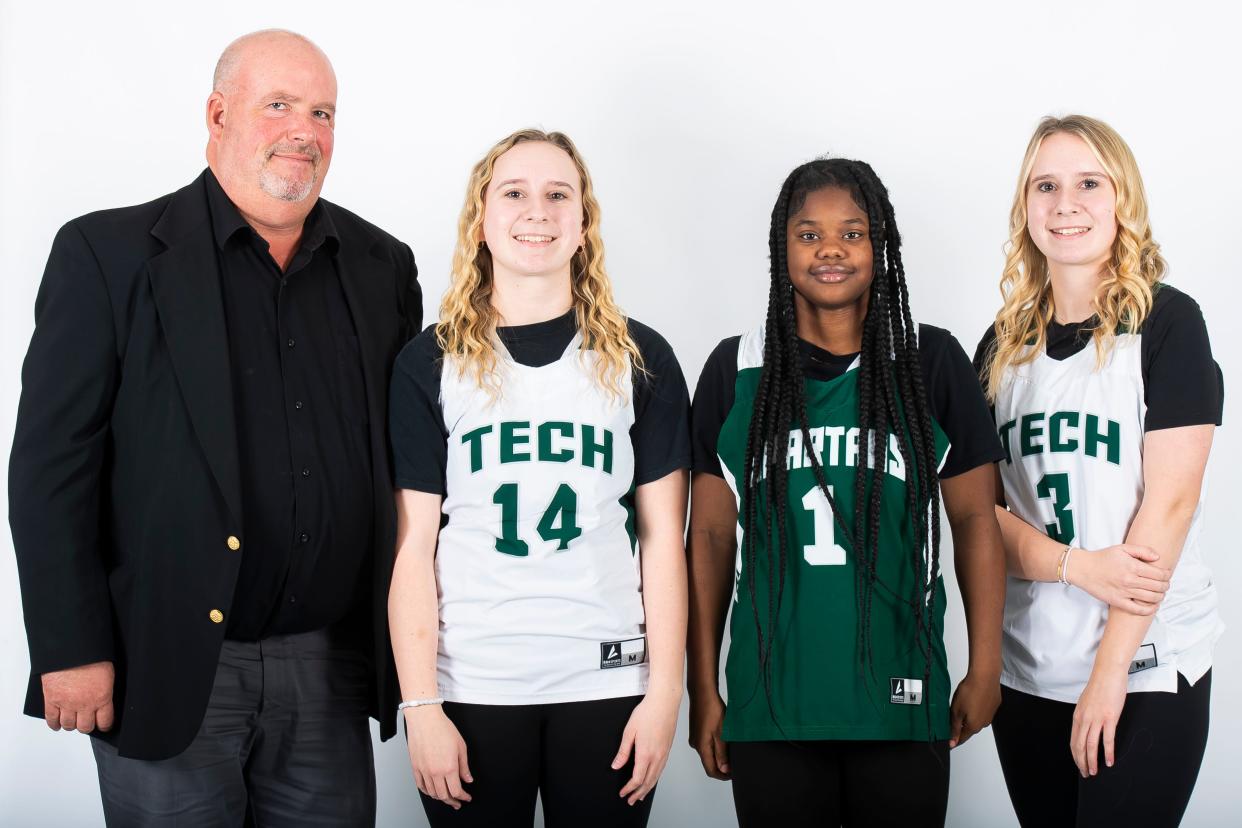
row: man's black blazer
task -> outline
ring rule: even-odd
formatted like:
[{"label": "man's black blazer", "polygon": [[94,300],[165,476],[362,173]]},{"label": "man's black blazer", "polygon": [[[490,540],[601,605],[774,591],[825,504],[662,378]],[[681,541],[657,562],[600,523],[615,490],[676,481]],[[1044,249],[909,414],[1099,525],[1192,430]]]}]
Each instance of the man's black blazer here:
[{"label": "man's black blazer", "polygon": [[[44,716],[40,674],[109,659],[116,664],[116,725],[106,737],[125,756],[153,760],[177,755],[189,745],[202,723],[226,626],[209,617],[213,610],[228,611],[246,542],[242,527],[239,463],[225,319],[204,174],[189,186],[144,205],[92,213],[66,224],[54,241],[36,303],[36,327],[23,368],[23,385],[10,463],[9,502],[32,668],[25,713]],[[421,297],[410,247],[344,209],[321,200],[339,233],[338,272],[359,339],[369,414],[375,512],[370,570],[375,674],[372,710],[385,740],[395,732],[396,681],[387,631],[386,602],[394,555],[395,517],[386,423],[388,383],[394,356],[421,327]],[[241,551],[230,549],[229,536],[240,539]]]}]

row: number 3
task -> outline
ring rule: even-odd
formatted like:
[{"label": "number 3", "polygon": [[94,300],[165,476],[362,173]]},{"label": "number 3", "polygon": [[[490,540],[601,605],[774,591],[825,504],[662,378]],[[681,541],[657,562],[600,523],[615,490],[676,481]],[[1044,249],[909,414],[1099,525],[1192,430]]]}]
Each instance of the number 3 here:
[{"label": "number 3", "polygon": [[1040,500],[1051,500],[1056,523],[1045,524],[1046,533],[1060,544],[1072,544],[1076,534],[1073,512],[1070,505],[1071,498],[1070,494],[1069,477],[1067,473],[1048,473],[1041,478],[1035,490]]}]

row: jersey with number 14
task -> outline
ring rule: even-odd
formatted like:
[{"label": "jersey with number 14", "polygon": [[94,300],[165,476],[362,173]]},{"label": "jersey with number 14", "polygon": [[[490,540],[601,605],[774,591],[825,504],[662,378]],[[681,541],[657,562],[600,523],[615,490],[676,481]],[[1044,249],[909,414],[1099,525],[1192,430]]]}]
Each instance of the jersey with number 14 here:
[{"label": "jersey with number 14", "polygon": [[594,381],[595,352],[580,349],[577,335],[557,362],[537,367],[522,365],[500,352],[503,392],[496,400],[446,358],[440,400],[448,433],[444,513],[447,522],[440,531],[436,560],[440,597],[439,687],[445,699],[476,704],[556,703],[643,694],[646,684],[644,620],[632,501],[635,455],[628,435],[635,417],[628,375],[623,400],[612,400]]},{"label": "jersey with number 14", "polygon": [[[791,424],[786,462],[788,501],[783,508],[789,530],[785,588],[774,633],[769,627],[768,556],[775,563],[777,552],[764,549],[770,535],[758,508],[754,532],[759,544],[752,565],[743,554],[745,538],[739,539],[736,592],[726,673],[728,696],[723,735],[727,742],[784,739],[926,740],[933,739],[947,739],[949,680],[942,638],[945,595],[942,579],[936,579],[934,612],[928,621],[932,638],[931,686],[925,686],[926,663],[913,607],[927,573],[915,570],[913,522],[906,502],[906,487],[913,484],[914,470],[905,465],[895,436],[891,436],[882,465],[879,572],[870,622],[871,663],[864,662],[860,651],[855,552],[841,535],[827,500],[818,487],[808,456],[812,450],[818,456],[834,499],[850,523],[855,512],[855,468],[865,460],[866,440],[859,447],[857,371],[856,365],[831,381],[805,380],[807,419],[812,445],[805,445],[799,427]],[[718,452],[725,479],[738,497],[740,533],[746,505],[740,496],[748,431],[762,367],[763,329],[744,335],[739,342],[733,404],[719,431]],[[773,642],[770,707],[759,666],[754,611]],[[933,421],[938,462],[943,460],[950,446],[943,430]],[[748,583],[753,576],[756,586],[753,604]]]}]

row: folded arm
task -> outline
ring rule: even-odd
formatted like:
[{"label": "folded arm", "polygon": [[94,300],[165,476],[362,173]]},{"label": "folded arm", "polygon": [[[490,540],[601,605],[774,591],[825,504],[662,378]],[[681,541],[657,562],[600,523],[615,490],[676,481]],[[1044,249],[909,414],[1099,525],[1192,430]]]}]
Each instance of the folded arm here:
[{"label": "folded arm", "polygon": [[[1161,563],[1172,571],[1179,561],[1189,528],[1199,501],[1204,473],[1214,434],[1214,425],[1196,425],[1147,432],[1144,441],[1143,477],[1145,486],[1142,502],[1127,534],[1126,542],[1149,547],[1159,554]],[[1075,710],[1070,749],[1084,777],[1098,772],[1098,745],[1102,740],[1106,765],[1113,765],[1115,730],[1126,699],[1129,666],[1151,625],[1151,614],[1137,614],[1118,607],[1111,607],[1089,681]]]}]

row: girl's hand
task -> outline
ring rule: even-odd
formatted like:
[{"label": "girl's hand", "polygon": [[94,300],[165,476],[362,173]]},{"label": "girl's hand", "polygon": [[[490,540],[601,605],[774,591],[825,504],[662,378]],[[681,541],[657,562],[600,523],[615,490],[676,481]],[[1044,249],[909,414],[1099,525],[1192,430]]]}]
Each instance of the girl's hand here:
[{"label": "girl's hand", "polygon": [[1076,549],[1071,553],[1067,568],[1067,580],[1101,601],[1132,614],[1148,616],[1154,614],[1168,589],[1171,572],[1155,565],[1160,556],[1148,547],[1131,544],[1120,544],[1094,551]]},{"label": "girl's hand", "polygon": [[655,786],[665,766],[674,736],[681,697],[679,692],[654,695],[651,690],[633,711],[624,730],[620,748],[611,765],[614,770],[624,767],[633,751],[634,767],[632,777],[620,791],[620,797],[628,797],[628,804],[633,805],[644,798]]},{"label": "girl's hand", "polygon": [[959,684],[952,697],[950,714],[951,728],[949,747],[954,748],[962,744],[982,729],[990,725],[1001,700],[999,677],[969,672]]},{"label": "girl's hand", "polygon": [[725,711],[725,704],[718,692],[712,691],[699,698],[692,694],[690,706],[690,745],[698,752],[706,774],[713,779],[730,780],[730,770],[727,745],[722,738],[722,727]]},{"label": "girl's hand", "polygon": [[1106,765],[1111,768],[1114,763],[1114,749],[1116,728],[1126,699],[1128,684],[1128,674],[1123,670],[1093,671],[1074,711],[1070,747],[1075,763],[1083,777],[1097,775],[1099,747],[1102,738]]},{"label": "girl's hand", "polygon": [[423,794],[443,802],[458,810],[462,803],[471,801],[471,795],[462,788],[462,781],[469,783],[473,781],[467,762],[467,748],[458,730],[439,705],[427,705],[405,709],[408,748],[416,785]]}]

